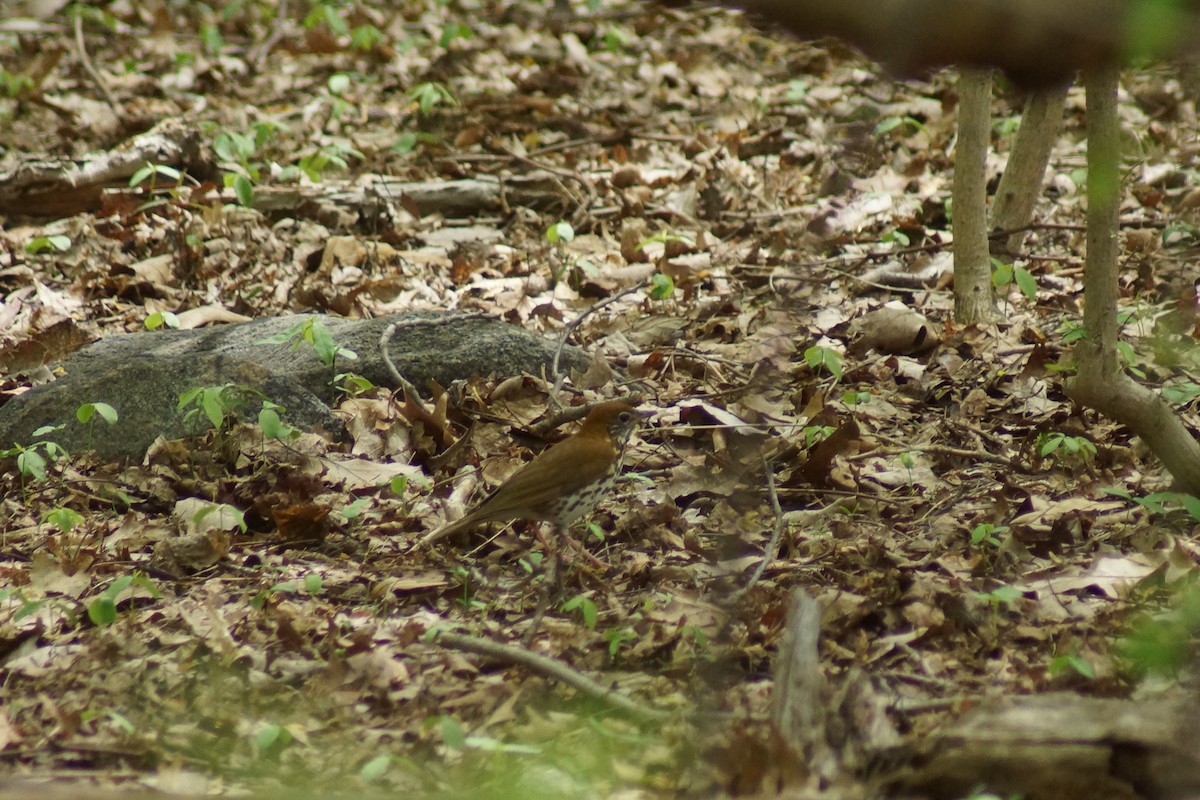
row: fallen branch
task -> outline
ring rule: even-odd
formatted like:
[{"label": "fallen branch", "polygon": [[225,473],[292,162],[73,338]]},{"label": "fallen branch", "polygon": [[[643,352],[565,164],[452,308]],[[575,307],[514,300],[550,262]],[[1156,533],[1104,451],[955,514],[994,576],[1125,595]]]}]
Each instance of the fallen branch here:
[{"label": "fallen branch", "polygon": [[430,633],[434,642],[458,650],[485,656],[501,661],[524,667],[537,674],[570,686],[588,696],[606,703],[617,709],[644,720],[660,720],[669,717],[669,712],[649,707],[645,703],[636,701],[581,674],[561,662],[533,653],[527,650],[468,635],[442,631],[436,629]]}]

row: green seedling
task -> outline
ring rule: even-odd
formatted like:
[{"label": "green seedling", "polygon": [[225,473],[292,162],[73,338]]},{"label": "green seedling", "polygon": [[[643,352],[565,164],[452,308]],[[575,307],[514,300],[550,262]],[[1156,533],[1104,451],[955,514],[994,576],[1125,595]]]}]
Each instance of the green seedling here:
[{"label": "green seedling", "polygon": [[355,27],[352,31],[350,47],[355,50],[366,53],[374,50],[386,41],[387,37],[385,33],[373,25],[366,24]]},{"label": "green seedling", "polygon": [[338,2],[322,2],[316,3],[305,17],[302,24],[307,29],[313,29],[323,27],[336,36],[344,36],[349,34],[350,30],[338,7]]},{"label": "green seedling", "polygon": [[545,232],[545,239],[552,245],[558,245],[571,242],[575,237],[575,232],[573,227],[570,223],[561,220],[550,225]]},{"label": "green seedling", "polygon": [[834,433],[835,429],[833,426],[806,426],[800,431],[805,444],[806,449],[813,447],[816,444],[826,439]]},{"label": "green seedling", "polygon": [[128,717],[113,709],[99,710],[89,710],[83,712],[80,717],[83,722],[91,722],[98,719],[107,721],[122,734],[131,735],[137,733],[137,728]]},{"label": "green seedling", "polygon": [[1057,677],[1071,673],[1076,674],[1089,680],[1094,680],[1096,676],[1094,667],[1085,659],[1076,655],[1062,655],[1054,658],[1048,666],[1047,670],[1050,677]]},{"label": "green seedling", "polygon": [[864,405],[870,401],[872,396],[868,391],[846,391],[841,398],[843,403],[852,409]]},{"label": "green seedling", "polygon": [[76,411],[76,418],[78,422],[87,426],[88,434],[87,449],[91,449],[96,418],[98,417],[109,425],[114,425],[118,420],[118,413],[110,404],[99,402],[82,404]]},{"label": "green seedling", "polygon": [[474,36],[474,30],[469,26],[464,23],[452,20],[444,27],[438,41],[439,46],[443,48],[448,48],[455,40],[467,40]]},{"label": "green seedling", "polygon": [[[38,483],[46,481],[46,469],[49,463],[55,462],[69,453],[53,440],[44,440],[26,446],[17,444],[13,447],[0,452],[0,458],[16,457],[16,465],[23,484],[26,479],[31,479]],[[36,438],[44,437],[61,429],[65,426],[57,426],[44,426],[33,431],[32,436]]]},{"label": "green seedling", "polygon": [[136,170],[130,178],[128,185],[132,188],[138,187],[143,183],[149,181],[149,189],[152,193],[160,188],[159,178],[163,180],[171,188],[178,188],[187,178],[186,174],[175,168],[165,165],[152,164],[148,162],[146,165]]},{"label": "green seedling", "polygon": [[585,625],[589,630],[594,630],[598,620],[598,612],[594,602],[584,595],[577,595],[569,600],[563,605],[562,610],[568,613],[578,610]]},{"label": "green seedling", "polygon": [[296,166],[312,181],[318,182],[329,169],[343,170],[349,169],[349,158],[361,160],[365,157],[361,152],[345,144],[330,144],[302,157]]},{"label": "green seedling", "polygon": [[1195,660],[1194,642],[1200,627],[1200,588],[1191,584],[1184,587],[1173,599],[1173,607],[1156,613],[1139,615],[1132,623],[1128,634],[1118,645],[1118,652],[1135,674],[1143,675],[1149,673],[1164,675],[1176,675]]},{"label": "green seedling", "polygon": [[1025,297],[1031,301],[1036,299],[1037,291],[1037,284],[1031,273],[1025,268],[1001,262],[997,259],[993,259],[992,285],[999,290],[1015,283],[1018,288]]},{"label": "green seedling", "polygon": [[465,609],[485,609],[487,605],[475,598],[471,572],[469,568],[460,565],[451,570],[451,577],[458,583],[462,590],[462,596],[456,601]]},{"label": "green seedling", "polygon": [[675,289],[675,284],[673,280],[669,275],[659,272],[652,276],[651,283],[650,298],[657,300],[665,300],[673,296]]},{"label": "green seedling", "polygon": [[139,572],[115,578],[104,591],[87,606],[88,617],[97,626],[111,625],[117,618],[117,603],[126,592],[131,594],[140,588],[156,600],[162,597],[161,593],[148,577]]},{"label": "green seedling", "polygon": [[45,524],[51,525],[63,533],[68,533],[83,521],[83,516],[72,509],[61,507],[56,507],[44,513],[41,521]]},{"label": "green seedling", "polygon": [[180,321],[178,317],[175,313],[167,311],[158,311],[149,315],[144,322],[144,327],[148,330],[153,331],[163,327],[173,329],[178,329],[180,325]]},{"label": "green seedling", "polygon": [[185,422],[193,424],[201,416],[207,419],[214,429],[222,430],[230,426],[240,410],[245,407],[251,397],[262,397],[261,393],[248,386],[232,383],[228,383],[221,385],[213,385],[192,389],[181,394],[176,410],[182,414]]},{"label": "green seedling", "polygon": [[1169,386],[1164,386],[1158,391],[1162,395],[1166,402],[1178,405],[1185,405],[1193,401],[1196,397],[1200,397],[1200,385],[1196,385],[1189,380]]},{"label": "green seedling", "polygon": [[994,629],[998,624],[1001,606],[1008,606],[1014,603],[1022,597],[1020,590],[1006,586],[1001,586],[989,592],[976,594],[977,598],[988,603],[992,613],[992,624]]},{"label": "green seedling", "polygon": [[1081,436],[1073,436],[1058,432],[1044,432],[1038,435],[1037,447],[1039,455],[1043,457],[1053,457],[1057,462],[1069,458],[1079,458],[1088,463],[1096,454],[1096,447],[1091,441]]},{"label": "green seedling", "polygon": [[364,497],[357,499],[338,511],[338,512],[348,523],[352,523],[361,518],[363,512],[369,504],[369,498]]},{"label": "green seedling", "polygon": [[421,116],[427,116],[436,108],[440,106],[456,106],[457,102],[450,90],[444,85],[438,82],[425,82],[414,87],[408,93],[409,99],[417,104]]},{"label": "green seedling", "polygon": [[689,237],[668,231],[662,231],[646,238],[639,242],[638,249],[643,249],[652,244],[661,244],[665,245],[672,242],[680,243],[688,248],[695,248],[695,241]]},{"label": "green seedling", "polygon": [[400,135],[395,143],[392,147],[392,152],[401,155],[406,155],[415,151],[420,144],[435,144],[439,142],[438,137],[432,134],[423,132],[405,132]]},{"label": "green seedling", "polygon": [[538,572],[544,560],[544,554],[539,551],[534,551],[519,559],[518,562],[523,571],[528,575],[532,575]]},{"label": "green seedling", "polygon": [[631,44],[635,39],[635,34],[628,30],[619,26],[614,25],[606,27],[601,37],[601,41],[605,50],[613,54],[618,54],[627,50]]},{"label": "green seedling", "polygon": [[1003,541],[998,537],[1009,532],[1009,527],[1002,525],[996,525],[989,523],[981,523],[972,528],[970,535],[972,545],[978,546],[984,544],[997,548],[1001,546]]},{"label": "green seedling", "polygon": [[23,98],[35,88],[33,79],[29,75],[13,73],[0,68],[0,92],[9,99],[18,100]]},{"label": "green seedling", "polygon": [[615,660],[622,646],[629,641],[636,639],[636,635],[630,628],[612,628],[605,632],[605,637],[608,644],[608,653],[610,658]]},{"label": "green seedling", "polygon": [[278,724],[268,723],[263,726],[254,737],[254,742],[260,754],[266,758],[274,760],[279,758],[282,753],[291,745],[295,738],[293,733],[286,727]]},{"label": "green seedling", "polygon": [[828,372],[836,381],[840,381],[843,376],[842,357],[838,352],[829,348],[820,346],[814,346],[806,349],[804,355],[805,361],[814,372],[822,369]]},{"label": "green seedling", "polygon": [[259,427],[265,437],[269,439],[278,439],[293,438],[299,435],[299,431],[283,422],[280,417],[279,412],[285,408],[268,400],[264,400],[258,416]]},{"label": "green seedling", "polygon": [[319,318],[313,317],[271,337],[259,340],[256,344],[290,344],[293,350],[298,349],[303,342],[309,344],[321,362],[328,366],[334,366],[338,357],[347,360],[357,360],[357,354],[351,350],[337,345],[328,329]]},{"label": "green seedling", "polygon": [[927,136],[931,136],[929,130],[921,121],[914,117],[906,115],[904,116],[892,116],[884,118],[877,123],[873,131],[875,136],[880,137],[890,132],[898,129],[902,127],[907,127],[914,131],[923,133]]},{"label": "green seedling", "polygon": [[375,757],[366,762],[359,770],[358,775],[359,779],[367,783],[373,783],[379,781],[386,773],[395,759],[391,754],[384,754]]},{"label": "green seedling", "polygon": [[1122,487],[1112,487],[1105,490],[1106,494],[1119,497],[1141,506],[1151,513],[1158,515],[1165,515],[1181,510],[1185,511],[1194,521],[1200,522],[1200,499],[1190,494],[1174,492],[1163,492],[1153,493],[1140,497],[1135,497]]},{"label": "green seedling", "polygon": [[334,384],[338,390],[350,397],[357,397],[367,392],[373,391],[376,387],[370,380],[363,376],[355,373],[340,373],[334,376]]},{"label": "green seedling", "polygon": [[60,253],[68,251],[72,245],[71,239],[67,236],[63,235],[38,236],[27,243],[24,249],[27,254],[32,255],[36,255],[45,252],[51,252]]}]

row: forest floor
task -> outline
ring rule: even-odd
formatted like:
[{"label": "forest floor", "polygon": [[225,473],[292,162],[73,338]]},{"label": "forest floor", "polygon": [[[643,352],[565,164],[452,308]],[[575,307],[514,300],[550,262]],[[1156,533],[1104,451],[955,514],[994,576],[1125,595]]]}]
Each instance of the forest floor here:
[{"label": "forest floor", "polygon": [[[366,388],[341,404],[354,441],[342,447],[310,435],[268,448],[258,427],[244,424],[185,444],[190,453],[236,444],[239,458],[119,465],[71,452],[36,478],[7,458],[0,483],[0,763],[13,775],[137,784],[193,793],[290,790],[374,796],[661,797],[753,792],[786,772],[769,726],[774,664],[793,592],[804,591],[822,604],[822,667],[832,683],[862,670],[886,704],[897,743],[914,742],[989,697],[1061,691],[1125,698],[1144,684],[1139,634],[1170,617],[1172,589],[1196,576],[1196,522],[1156,461],[1123,429],[1071,404],[1062,391],[1080,321],[1085,171],[1083,92],[1073,88],[1035,220],[1010,263],[997,265],[1001,325],[961,328],[952,321],[950,198],[957,105],[952,73],[896,83],[843,46],[806,44],[753,29],[735,12],[602,0],[566,11],[538,1],[301,3],[277,20],[274,3],[183,4],[157,0],[92,9],[81,22],[87,69],[66,11],[24,26],[0,25],[0,61],[8,87],[0,102],[0,173],[30,159],[69,159],[108,149],[166,119],[200,129],[212,172],[178,184],[165,170],[80,212],[54,219],[7,214],[0,236],[0,356],[68,320],[92,337],[117,335],[184,312],[183,325],[310,311],[366,316],[416,309],[483,311],[552,338],[596,304],[569,339],[618,369],[574,377],[558,399],[566,404],[638,391],[651,418],[635,437],[615,496],[575,532],[596,563],[568,554],[563,596],[525,642],[545,581],[539,540],[521,523],[420,549],[416,540],[445,521],[458,466],[472,463],[493,487],[547,442],[527,432],[548,410],[552,386],[537,376],[500,385],[482,376],[447,413],[453,445],[412,424],[386,389]],[[1194,426],[1198,153],[1195,106],[1171,68],[1126,73],[1120,107],[1128,145],[1122,213],[1124,343],[1132,372],[1170,395]],[[273,190],[312,187],[331,194],[379,174],[409,182],[548,175],[562,207],[431,215],[396,197],[387,216],[259,207]],[[441,629],[535,651],[667,715],[649,724],[521,666],[465,653],[430,638]],[[216,503],[240,513],[200,568],[163,572],[154,554]],[[1001,173],[1024,98],[997,89],[990,176]],[[0,377],[0,403],[26,390],[36,375]]]}]

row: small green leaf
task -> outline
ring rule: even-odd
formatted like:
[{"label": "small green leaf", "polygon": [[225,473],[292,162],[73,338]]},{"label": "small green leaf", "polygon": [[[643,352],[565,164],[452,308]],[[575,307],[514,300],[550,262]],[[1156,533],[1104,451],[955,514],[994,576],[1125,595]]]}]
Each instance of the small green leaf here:
[{"label": "small green leaf", "polygon": [[294,737],[287,728],[277,724],[267,724],[256,734],[256,742],[263,751],[271,753],[277,753],[288,746]]},{"label": "small green leaf", "polygon": [[205,387],[201,395],[201,407],[205,415],[214,428],[220,428],[226,416],[226,407],[223,401],[223,387]]},{"label": "small green leaf", "polygon": [[175,313],[167,311],[159,311],[151,314],[147,317],[144,324],[147,329],[152,331],[164,326],[171,329],[179,329],[180,325],[179,317]]},{"label": "small green leaf", "polygon": [[217,55],[223,47],[224,41],[219,29],[214,25],[205,25],[201,27],[200,36],[201,41],[206,52],[211,55]]},{"label": "small green leaf", "polygon": [[264,436],[270,439],[282,439],[290,437],[297,432],[295,428],[282,422],[276,410],[279,406],[264,404],[264,408],[259,412],[258,419],[259,426]]},{"label": "small green leaf", "polygon": [[440,725],[443,739],[446,746],[456,750],[464,749],[466,736],[464,731],[459,723],[449,716],[442,716]]},{"label": "small green leaf", "polygon": [[1022,592],[1014,587],[1002,586],[993,590],[986,595],[987,598],[1006,604],[1014,602],[1022,597]]},{"label": "small green leaf", "polygon": [[815,346],[807,349],[804,354],[806,363],[815,371],[822,368],[828,371],[839,382],[843,376],[841,355],[830,348]]},{"label": "small green leaf", "polygon": [[26,253],[31,254],[36,254],[47,251],[61,252],[65,252],[71,248],[71,239],[64,235],[52,235],[50,236],[40,236],[35,238],[26,244],[25,249]]},{"label": "small green leaf", "polygon": [[1169,386],[1164,386],[1160,391],[1164,399],[1175,404],[1184,404],[1200,396],[1200,385],[1190,381],[1187,381]]},{"label": "small green leaf", "polygon": [[362,25],[355,27],[351,34],[351,48],[365,52],[373,49],[386,39],[386,35],[380,30],[372,25]]},{"label": "small green leaf", "polygon": [[48,599],[44,598],[42,599],[25,601],[21,606],[14,614],[13,621],[19,621],[39,611],[49,603]]},{"label": "small green leaf", "polygon": [[83,516],[77,512],[71,509],[62,507],[57,507],[45,513],[42,518],[43,522],[54,526],[64,533],[70,531],[83,520]]},{"label": "small green leaf", "polygon": [[1002,264],[993,271],[992,276],[992,283],[994,287],[999,288],[1006,286],[1013,281],[1013,266],[1009,264]]},{"label": "small green leaf", "polygon": [[111,405],[101,402],[83,404],[77,411],[76,416],[78,421],[85,424],[90,421],[95,415],[99,415],[105,422],[111,425],[116,423],[118,419],[118,413]]},{"label": "small green leaf", "polygon": [[369,498],[364,497],[356,500],[338,512],[347,520],[351,521],[358,518],[361,514],[363,510],[369,503]]},{"label": "small green leaf", "polygon": [[1075,655],[1059,656],[1052,660],[1048,668],[1048,673],[1053,677],[1072,671],[1090,680],[1095,678],[1095,671],[1092,665],[1087,660]]},{"label": "small green leaf", "polygon": [[672,296],[675,290],[675,285],[673,279],[668,275],[661,273],[655,273],[652,277],[651,281],[652,287],[650,293],[651,298],[658,300],[663,300]]},{"label": "small green leaf", "polygon": [[370,760],[360,768],[359,773],[360,779],[366,782],[373,782],[382,777],[390,766],[394,758],[389,754],[383,754]]},{"label": "small green leaf", "polygon": [[136,728],[130,720],[124,715],[114,710],[109,710],[106,715],[123,733],[130,734],[136,733]]},{"label": "small green leaf", "polygon": [[46,460],[34,450],[26,450],[17,456],[17,467],[21,474],[33,477],[36,481],[41,482],[46,480]]},{"label": "small green leaf", "polygon": [[254,187],[252,182],[244,175],[238,174],[234,177],[232,186],[236,198],[239,204],[246,207],[252,207],[254,202]]},{"label": "small green leaf", "polygon": [[902,118],[897,116],[893,116],[885,118],[876,124],[873,132],[877,136],[887,133],[899,127],[903,122]]},{"label": "small green leaf", "polygon": [[332,95],[339,96],[343,94],[351,87],[352,83],[351,76],[345,73],[335,73],[329,77],[327,84],[328,90]]},{"label": "small green leaf", "polygon": [[114,600],[105,594],[92,601],[88,606],[88,615],[90,620],[97,626],[106,626],[112,624],[117,618],[117,612]]},{"label": "small green leaf", "polygon": [[452,21],[447,24],[439,38],[439,46],[446,48],[457,39],[468,39],[474,34],[473,30],[468,26],[460,22]]},{"label": "small green leaf", "polygon": [[545,237],[550,244],[556,244],[569,242],[573,240],[575,236],[575,232],[573,226],[569,223],[565,221],[558,221],[547,228]]},{"label": "small green leaf", "polygon": [[579,610],[586,627],[591,630],[594,630],[598,621],[598,614],[596,606],[590,599],[583,595],[577,595],[563,605],[563,611],[568,612]]},{"label": "small green leaf", "polygon": [[1037,291],[1037,285],[1036,281],[1030,272],[1021,266],[1014,269],[1015,281],[1019,289],[1025,297],[1031,300],[1036,299]]}]

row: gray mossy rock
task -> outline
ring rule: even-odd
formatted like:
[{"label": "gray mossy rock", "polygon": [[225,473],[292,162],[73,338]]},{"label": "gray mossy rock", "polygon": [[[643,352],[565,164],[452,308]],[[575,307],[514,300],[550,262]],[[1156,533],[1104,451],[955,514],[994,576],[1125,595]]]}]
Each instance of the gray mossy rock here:
[{"label": "gray mossy rock", "polygon": [[[335,373],[356,372],[378,385],[396,388],[379,351],[379,338],[388,323],[398,324],[388,351],[399,372],[422,391],[431,379],[444,387],[457,380],[478,376],[506,377],[548,372],[557,342],[487,316],[421,312],[362,320],[295,314],[197,330],[125,334],[102,339],[68,357],[60,365],[64,374],[52,383],[34,389],[0,407],[0,448],[34,443],[33,432],[44,425],[66,425],[48,437],[71,452],[90,448],[103,458],[141,458],[158,435],[176,439],[194,433],[176,410],[181,393],[197,387],[234,383],[250,387],[284,408],[283,419],[296,427],[323,432],[338,440],[346,435],[345,426],[330,407],[339,399],[331,381]],[[333,368],[321,362],[310,344],[263,344],[263,340],[291,330],[319,317],[337,345],[355,352],[358,360],[338,359]],[[117,410],[120,419],[112,427],[97,419],[89,428],[75,421],[76,408],[90,402],[106,402]],[[563,371],[586,369],[591,360],[581,349],[567,346],[560,359]],[[256,415],[260,403],[251,401],[246,409]]]}]

